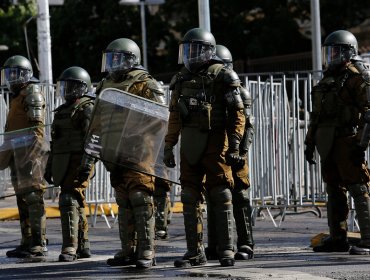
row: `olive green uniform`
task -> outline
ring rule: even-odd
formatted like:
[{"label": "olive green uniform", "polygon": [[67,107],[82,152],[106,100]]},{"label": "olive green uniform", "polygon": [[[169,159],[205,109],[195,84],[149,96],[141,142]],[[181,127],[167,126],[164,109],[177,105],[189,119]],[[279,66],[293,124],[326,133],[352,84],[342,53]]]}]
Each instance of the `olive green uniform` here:
[{"label": "olive green uniform", "polygon": [[[235,255],[235,259],[248,259],[253,258],[253,251],[254,243],[252,229],[252,220],[251,215],[252,211],[249,194],[250,182],[249,176],[248,155],[249,147],[253,139],[254,127],[251,121],[251,98],[250,94],[246,89],[241,87],[240,89],[241,95],[244,105],[244,114],[246,118],[245,126],[245,130],[240,150],[240,154],[246,157],[245,163],[241,166],[231,165],[234,182],[234,187],[232,191],[233,211],[235,221],[235,225],[237,233],[237,245],[238,251]],[[210,215],[212,206],[208,198],[207,200],[207,208],[208,246],[206,249],[206,253],[207,259],[217,259],[217,255],[216,251],[217,245],[217,230],[215,222],[217,218]]]},{"label": "olive green uniform", "polygon": [[[312,110],[310,124],[306,137],[305,144],[312,149],[316,147],[320,155],[321,161],[321,170],[323,181],[327,184],[326,189],[328,196],[327,206],[328,214],[328,221],[331,239],[345,243],[347,239],[347,218],[349,210],[347,196],[347,190],[354,199],[357,214],[361,230],[361,237],[366,246],[370,246],[369,188],[370,172],[364,157],[364,150],[358,145],[364,126],[364,114],[369,109],[367,92],[370,82],[365,80],[354,64],[349,64],[344,70],[336,72],[324,72],[324,78],[312,89]],[[345,245],[342,250],[347,250]]]},{"label": "olive green uniform", "polygon": [[[125,167],[119,166],[108,162],[104,162],[105,166],[110,173],[110,178],[112,186],[115,190],[116,194],[116,200],[119,208],[118,212],[119,230],[122,249],[115,255],[114,259],[109,259],[107,264],[116,265],[134,264],[136,259],[141,260],[154,260],[154,235],[155,219],[153,195],[156,186],[155,181],[155,177],[144,174]],[[144,98],[160,102],[163,98],[163,89],[156,80],[149,75],[147,71],[140,67],[134,68],[122,75],[118,81],[113,79],[109,76],[101,81],[97,88],[97,95],[105,88],[116,88]],[[108,120],[111,131],[118,130],[122,125],[121,119]],[[109,124],[101,123],[102,127]],[[136,233],[137,235],[137,247],[136,244]]]},{"label": "olive green uniform", "polygon": [[[51,132],[52,139],[51,146],[51,154],[48,161],[48,167],[51,171],[55,186],[61,186],[61,192],[59,198],[59,208],[61,212],[62,232],[63,237],[62,254],[68,254],[77,257],[83,257],[85,252],[90,248],[88,237],[88,224],[85,212],[85,190],[89,184],[89,177],[86,181],[76,184],[75,180],[82,165],[84,165],[84,138],[90,122],[93,105],[93,100],[88,97],[83,97],[72,103],[64,103],[56,109]],[[90,178],[93,172],[93,167],[90,173]]]},{"label": "olive green uniform", "polygon": [[[15,162],[14,155],[8,157],[9,161],[8,163],[11,171],[11,178],[15,191],[20,219],[22,237],[21,246],[25,251],[29,251],[33,255],[45,255],[46,246],[46,241],[45,237],[46,229],[46,219],[43,195],[45,190],[45,186],[40,178],[43,178],[43,174],[38,174],[38,172],[28,172],[23,174],[19,174]],[[29,84],[16,95],[14,95],[10,103],[10,108],[7,117],[5,132],[9,132],[22,129],[34,127],[32,131],[35,143],[33,152],[28,154],[25,159],[27,162],[24,166],[31,166],[37,160],[44,143],[44,128],[45,102],[43,94],[40,87],[35,84]],[[27,177],[28,179],[22,181],[22,186],[18,182],[19,177],[23,178]],[[7,254],[9,257],[13,254]]]},{"label": "olive green uniform", "polygon": [[167,146],[175,146],[181,133],[181,151],[180,178],[182,190],[181,195],[187,244],[187,251],[183,260],[188,260],[198,265],[204,263],[202,259],[203,245],[203,229],[201,204],[202,204],[203,179],[206,175],[204,185],[209,195],[209,199],[212,206],[211,210],[217,219],[215,223],[217,228],[218,254],[220,261],[226,258],[233,258],[233,222],[232,197],[231,190],[233,186],[233,179],[231,167],[226,164],[225,156],[228,149],[228,138],[232,136],[241,139],[244,132],[245,120],[242,107],[233,107],[228,105],[225,97],[227,93],[240,86],[240,81],[235,72],[228,70],[221,63],[213,61],[196,74],[190,72],[184,67],[172,80],[171,85],[172,93],[170,107],[170,115],[167,134],[165,140]]}]

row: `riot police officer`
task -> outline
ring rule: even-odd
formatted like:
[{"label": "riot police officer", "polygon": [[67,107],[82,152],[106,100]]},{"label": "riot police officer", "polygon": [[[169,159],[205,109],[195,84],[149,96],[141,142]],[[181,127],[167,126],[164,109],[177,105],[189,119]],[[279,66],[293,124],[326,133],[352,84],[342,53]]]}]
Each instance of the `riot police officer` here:
[{"label": "riot police officer", "polygon": [[[248,160],[246,160],[243,166],[233,165],[232,168],[234,182],[235,184],[232,190],[233,210],[237,235],[237,251],[235,255],[235,260],[245,260],[253,258],[253,250],[254,244],[252,230],[251,212],[252,212],[248,190],[250,187]],[[240,85],[239,90],[244,106],[244,114],[246,119],[245,130],[241,143],[240,150],[240,155],[248,159],[248,153],[249,147],[252,142],[254,133],[254,128],[252,122],[251,109],[252,101],[250,92],[245,88]],[[208,238],[208,246],[206,249],[206,253],[207,259],[217,259],[216,249],[217,243],[215,221],[218,217],[207,216]],[[216,45],[216,56],[224,62],[226,68],[233,70],[233,61],[231,53],[228,48],[222,45]],[[212,214],[210,201],[207,202],[208,213]]]},{"label": "riot police officer", "polygon": [[[37,170],[34,168],[43,161],[40,157],[45,143],[44,136],[45,100],[41,87],[37,84],[37,80],[33,76],[33,72],[31,64],[27,58],[19,55],[15,55],[7,59],[4,64],[1,71],[1,84],[6,84],[11,94],[11,100],[5,128],[5,132],[10,132],[28,128],[34,142],[32,147],[34,151],[15,156],[15,153],[9,158],[8,165],[11,171],[11,178],[15,191],[20,219],[21,231],[22,237],[21,244],[13,250],[11,250],[6,253],[8,257],[42,257],[47,254],[46,241],[45,235],[46,231],[46,219],[44,201],[43,195],[45,191],[45,186],[40,171],[43,175],[44,170],[42,166],[38,166]],[[18,168],[17,163],[19,160],[23,161],[22,165],[29,168]],[[21,182],[19,182],[20,178],[27,178]]]},{"label": "riot police officer", "polygon": [[358,59],[358,44],[354,35],[346,30],[338,30],[328,35],[323,44],[322,53],[324,72],[323,79],[312,89],[312,111],[310,117],[310,123],[305,140],[306,148],[305,153],[308,163],[314,163],[314,152],[316,148],[320,156],[323,180],[326,184],[328,221],[330,236],[322,241],[319,245],[312,249],[316,252],[347,252],[349,248],[347,237],[347,217],[349,211],[347,197],[347,190],[353,198],[357,215],[361,236],[360,244],[349,249],[351,254],[370,254],[370,209],[369,186],[370,176],[369,169],[365,160],[365,150],[367,149],[370,136],[370,73],[369,66]]},{"label": "riot police officer", "polygon": [[[155,188],[164,188],[158,192],[165,196],[169,190],[169,183],[156,179],[152,176],[141,173],[128,168],[113,164],[108,162],[104,162],[105,166],[110,173],[111,183],[116,193],[116,199],[118,206],[118,213],[119,231],[122,249],[116,253],[114,257],[107,260],[108,265],[115,266],[119,266],[136,264],[136,268],[149,268],[155,264],[155,250],[154,246],[155,230],[155,219],[153,195]],[[139,48],[135,42],[127,38],[120,38],[111,42],[103,53],[102,64],[102,72],[108,72],[107,77],[102,80],[97,87],[97,95],[105,88],[115,88],[164,104],[164,92],[162,86],[140,65],[141,53]],[[123,124],[121,120],[112,120],[111,127],[119,129]],[[136,244],[136,234],[137,236],[137,247]]]},{"label": "riot police officer", "polygon": [[229,164],[233,165],[244,164],[245,158],[241,157],[239,147],[244,133],[245,119],[243,112],[243,102],[240,95],[240,80],[235,72],[225,67],[222,61],[215,56],[216,48],[216,42],[214,36],[209,32],[200,28],[195,28],[188,31],[184,36],[179,47],[179,63],[183,63],[185,67],[173,77],[170,87],[172,94],[169,108],[170,112],[168,131],[165,139],[164,162],[169,167],[175,167],[173,148],[177,143],[181,132],[181,152],[180,179],[182,188],[181,196],[187,245],[187,251],[181,260],[175,260],[175,267],[202,265],[207,261],[204,251],[202,221],[202,200],[203,178],[206,178],[204,184],[212,207],[210,215],[217,217],[215,224],[217,228],[217,252],[221,266],[234,266],[233,222],[234,222],[231,190],[233,186],[232,171]]},{"label": "riot police officer", "polygon": [[90,249],[90,244],[88,238],[88,224],[85,212],[85,190],[88,186],[90,178],[93,172],[94,163],[94,159],[84,154],[84,138],[89,126],[94,102],[92,98],[87,95],[92,89],[90,76],[86,70],[77,66],[73,66],[64,70],[58,79],[57,84],[57,94],[61,95],[65,102],[56,109],[51,129],[51,150],[45,174],[45,179],[56,186],[61,186],[61,191],[59,198],[59,206],[61,219],[63,243],[59,261],[69,262],[81,258],[88,258],[91,256]]}]

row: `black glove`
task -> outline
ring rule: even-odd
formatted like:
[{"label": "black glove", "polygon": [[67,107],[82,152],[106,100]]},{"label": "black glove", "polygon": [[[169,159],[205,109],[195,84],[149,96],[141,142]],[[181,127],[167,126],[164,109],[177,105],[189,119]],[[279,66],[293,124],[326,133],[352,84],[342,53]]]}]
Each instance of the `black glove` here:
[{"label": "black glove", "polygon": [[305,150],[304,152],[306,161],[310,164],[316,164],[316,161],[314,159],[314,154],[315,148],[311,146],[309,146],[307,145]]},{"label": "black glove", "polygon": [[91,172],[94,167],[95,159],[90,156],[86,154],[84,154],[83,158],[82,158],[80,167],[77,170],[77,174],[74,180],[74,187],[77,188],[81,187],[82,183],[83,183],[88,180]]},{"label": "black glove", "polygon": [[232,136],[228,138],[229,144],[229,148],[226,153],[226,162],[228,165],[235,166],[243,166],[245,163],[246,157],[241,155],[240,156],[239,149],[240,141],[236,136]]},{"label": "black glove", "polygon": [[166,166],[172,168],[176,166],[175,159],[173,151],[173,146],[167,143],[166,142],[164,149],[164,156],[163,161]]}]

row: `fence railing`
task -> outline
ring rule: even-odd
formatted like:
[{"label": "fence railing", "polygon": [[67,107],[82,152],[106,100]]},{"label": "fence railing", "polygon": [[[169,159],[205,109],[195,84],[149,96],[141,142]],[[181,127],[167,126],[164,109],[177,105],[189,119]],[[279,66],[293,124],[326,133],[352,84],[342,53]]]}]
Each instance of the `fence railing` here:
[{"label": "fence railing", "polygon": [[[279,226],[284,219],[285,215],[311,212],[316,215],[321,216],[320,207],[326,200],[325,186],[322,182],[318,154],[316,165],[308,165],[304,158],[304,140],[307,130],[311,108],[311,90],[321,77],[321,73],[303,72],[293,73],[269,73],[239,74],[244,84],[248,86],[253,98],[252,112],[255,129],[254,139],[249,154],[252,205],[255,215],[265,209],[275,226]],[[114,191],[110,184],[109,174],[101,163],[98,162],[95,175],[87,192],[87,203],[99,207],[103,204],[109,204],[115,202]],[[54,85],[43,85],[48,106],[46,118],[47,123],[51,123],[54,115],[53,110],[62,103],[61,97],[54,95]],[[4,89],[0,87],[0,133],[4,127],[9,99]],[[5,170],[0,173],[0,191],[9,186],[8,180],[9,172]],[[180,200],[180,186],[174,185],[171,192],[171,202]],[[169,100],[170,91],[165,84],[166,100]],[[279,211],[273,215],[272,209]],[[276,223],[278,216],[280,221]],[[109,225],[108,219],[104,216]]]}]

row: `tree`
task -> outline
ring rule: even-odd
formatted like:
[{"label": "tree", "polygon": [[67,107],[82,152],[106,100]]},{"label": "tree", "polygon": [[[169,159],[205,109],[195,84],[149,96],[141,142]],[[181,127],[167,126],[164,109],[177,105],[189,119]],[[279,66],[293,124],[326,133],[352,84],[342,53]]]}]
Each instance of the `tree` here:
[{"label": "tree", "polygon": [[[250,59],[311,51],[310,24],[310,0],[212,0],[210,1],[211,28],[217,42],[226,46],[231,50],[234,60],[246,61]],[[129,37],[142,46],[140,15],[139,6],[119,6],[119,0],[65,0],[63,6],[50,6],[53,71],[53,77],[57,78],[64,69],[73,65],[81,66],[89,72],[95,83],[103,77],[100,72],[102,52],[112,40],[122,37]],[[198,0],[179,1],[175,0],[166,0],[165,4],[159,6],[158,11],[154,13],[146,6],[147,50],[149,71],[156,77],[168,82],[173,73],[179,69],[177,62],[178,44],[185,32],[198,25]],[[9,51],[0,52],[0,57],[3,61],[11,54],[27,54],[23,30],[23,26],[28,19],[36,13],[36,0],[19,0],[20,5],[14,6],[7,0],[0,3],[0,44],[9,45]],[[330,0],[320,0],[322,32],[323,38],[332,31],[339,29],[347,29],[357,25],[369,17],[370,0],[336,0],[335,4]],[[34,20],[28,23],[30,48],[35,54],[37,48],[36,25]]]}]

